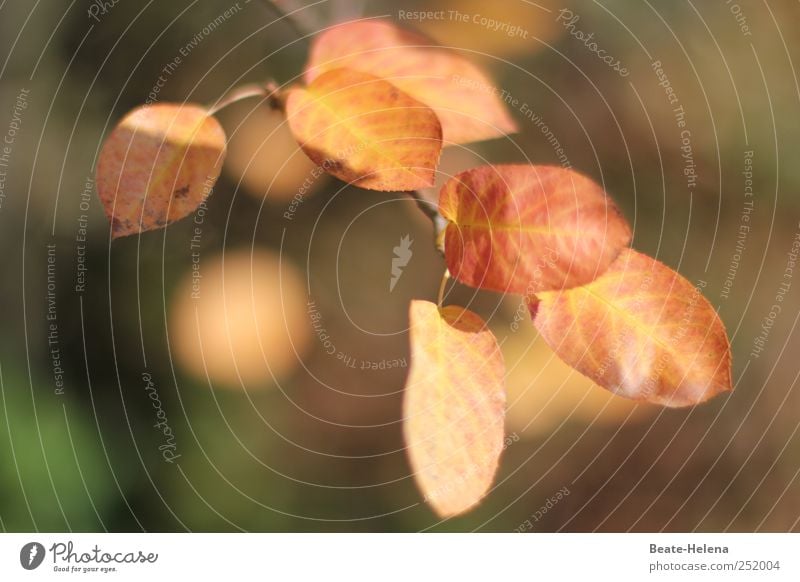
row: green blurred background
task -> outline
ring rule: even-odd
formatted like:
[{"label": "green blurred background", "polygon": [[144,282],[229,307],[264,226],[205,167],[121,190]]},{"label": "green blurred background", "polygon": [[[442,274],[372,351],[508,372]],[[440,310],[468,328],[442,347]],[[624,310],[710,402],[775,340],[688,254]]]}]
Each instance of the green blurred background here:
[{"label": "green blurred background", "polygon": [[[800,53],[800,5],[792,0],[723,2],[379,1],[277,2],[286,13],[297,9],[292,26],[262,1],[108,2],[104,14],[96,2],[36,3],[10,0],[0,6],[0,135],[19,114],[0,209],[0,396],[0,527],[6,531],[418,531],[515,531],[528,519],[534,531],[797,531],[800,512],[797,362],[800,281],[791,286],[761,355],[750,354],[779,288],[799,220],[800,89],[795,64]],[[316,179],[293,211],[290,203],[313,171],[275,114],[251,101],[240,103],[220,115],[232,142],[225,169],[203,216],[198,248],[191,247],[195,224],[191,218],[160,231],[109,243],[107,223],[90,181],[101,140],[124,113],[147,100],[165,66],[185,50],[180,66],[167,75],[157,100],[211,102],[239,83],[270,79],[288,83],[300,72],[309,48],[304,35],[343,20],[380,14],[423,31],[482,65],[503,89],[530,106],[561,144],[572,167],[602,182],[635,227],[635,247],[659,258],[693,282],[705,281],[705,293],[724,319],[733,344],[735,392],[692,410],[665,410],[613,398],[558,362],[541,344],[528,320],[512,326],[520,299],[454,286],[446,301],[466,305],[488,319],[503,345],[508,369],[508,440],[494,488],[478,509],[442,523],[425,505],[410,475],[400,427],[404,366],[381,368],[380,361],[408,362],[407,307],[411,298],[435,298],[444,264],[432,246],[430,225],[413,203],[398,194],[361,191],[327,178]],[[520,135],[446,151],[441,177],[487,162],[560,163],[551,137],[517,108]],[[686,113],[697,177],[697,187],[687,189],[680,130],[652,62],[659,60]],[[525,35],[510,36],[473,22],[402,20],[398,10],[454,10],[520,26]],[[413,256],[393,291],[388,290],[393,249],[406,234],[413,238]],[[569,31],[584,30],[631,72],[623,78]],[[745,152],[752,152],[753,212],[746,238],[739,238],[745,199]],[[202,299],[191,299],[192,264],[200,263]],[[565,486],[570,493],[534,520],[546,501]],[[55,305],[58,341],[49,343],[49,305]],[[76,291],[80,251],[85,253],[85,290]],[[77,239],[83,213],[89,226],[85,250]],[[64,390],[56,386],[53,348],[63,370]],[[569,30],[564,26],[562,8],[580,17]],[[55,245],[49,280],[47,245]],[[170,439],[154,423],[167,419]]]}]

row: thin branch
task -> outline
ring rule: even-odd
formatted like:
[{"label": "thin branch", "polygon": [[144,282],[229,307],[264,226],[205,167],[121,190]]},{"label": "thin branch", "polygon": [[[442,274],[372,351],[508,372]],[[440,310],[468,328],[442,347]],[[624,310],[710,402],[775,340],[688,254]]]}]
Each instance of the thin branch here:
[{"label": "thin branch", "polygon": [[415,202],[424,215],[429,218],[433,227],[433,231],[434,243],[438,251],[444,256],[444,247],[443,234],[446,227],[446,221],[439,213],[434,204],[424,198],[416,191],[406,192]]},{"label": "thin branch", "polygon": [[441,310],[443,306],[444,294],[446,287],[447,282],[450,280],[451,276],[449,269],[445,269],[445,271],[443,274],[439,289],[437,303],[439,310]]},{"label": "thin branch", "polygon": [[269,81],[263,84],[247,84],[235,88],[219,99],[216,103],[209,107],[209,115],[215,114],[225,107],[245,99],[256,97],[260,97],[268,101],[269,105],[274,108],[282,108],[283,103],[280,94],[278,85],[273,81]]}]

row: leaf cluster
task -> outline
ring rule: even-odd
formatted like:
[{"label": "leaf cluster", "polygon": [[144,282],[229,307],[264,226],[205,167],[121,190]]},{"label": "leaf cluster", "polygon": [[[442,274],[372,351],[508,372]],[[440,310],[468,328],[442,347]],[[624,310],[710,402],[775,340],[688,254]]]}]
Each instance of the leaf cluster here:
[{"label": "leaf cluster", "polygon": [[[441,187],[437,214],[444,226],[441,241],[449,275],[467,286],[523,296],[542,339],[567,363],[601,386],[621,396],[667,406],[693,406],[731,388],[731,350],[723,324],[699,289],[667,266],[630,248],[631,227],[601,186],[577,172],[559,167],[528,165],[486,165],[455,175]],[[518,130],[490,79],[468,60],[416,33],[382,20],[365,20],[335,26],[315,37],[301,85],[279,88],[270,83],[237,93],[211,108],[193,104],[158,104],[141,107],[126,115],[106,139],[97,166],[97,186],[115,238],[161,228],[192,213],[212,190],[226,154],[226,134],[213,115],[221,106],[244,96],[260,96],[285,112],[290,130],[307,156],[329,174],[367,190],[410,191],[432,186],[442,147],[505,136]],[[505,368],[497,340],[479,316],[461,307],[440,302],[413,301],[410,307],[411,364],[405,391],[404,429],[411,465],[425,498],[442,517],[460,514],[475,505],[490,489],[504,443]]]}]

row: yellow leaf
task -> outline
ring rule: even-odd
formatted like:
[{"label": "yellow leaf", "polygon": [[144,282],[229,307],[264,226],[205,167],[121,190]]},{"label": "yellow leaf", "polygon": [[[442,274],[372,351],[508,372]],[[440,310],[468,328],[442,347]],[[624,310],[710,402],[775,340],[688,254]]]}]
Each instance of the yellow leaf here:
[{"label": "yellow leaf", "polygon": [[437,45],[425,36],[399,27],[387,21],[371,19],[344,23],[327,30],[315,38],[305,75],[306,82],[310,83],[326,71],[340,67],[347,67],[386,79],[411,96],[434,109],[441,121],[445,146],[500,137],[517,131],[517,126],[506,110],[500,97],[500,92],[482,71],[456,52]]},{"label": "yellow leaf", "polygon": [[327,172],[349,183],[368,189],[388,191],[407,191],[429,186],[433,183],[435,170],[441,151],[441,126],[435,114],[430,108],[409,96],[390,83],[368,74],[348,69],[334,69],[316,78],[308,87],[290,90],[286,108],[290,128],[306,154]]},{"label": "yellow leaf", "polygon": [[714,309],[697,288],[673,270],[652,258],[627,248],[600,278],[585,286],[561,292],[542,293],[530,306],[535,325],[548,345],[567,363],[600,385],[621,396],[674,407],[698,404],[718,394],[732,389],[730,347],[723,324]]},{"label": "yellow leaf", "polygon": [[441,516],[451,516],[464,512],[479,502],[491,486],[503,445],[503,426],[505,399],[503,358],[495,339],[479,316],[461,307],[447,306],[441,310],[430,302],[415,300],[410,306],[411,344],[411,366],[406,386],[404,406],[404,431],[410,459],[416,480],[429,504]]},{"label": "yellow leaf", "polygon": [[211,117],[205,108],[191,104],[158,104],[139,107],[126,115],[107,138],[100,153],[96,171],[97,190],[111,224],[112,239],[163,227],[191,214],[210,193],[220,173],[226,149],[225,133],[215,118]]}]

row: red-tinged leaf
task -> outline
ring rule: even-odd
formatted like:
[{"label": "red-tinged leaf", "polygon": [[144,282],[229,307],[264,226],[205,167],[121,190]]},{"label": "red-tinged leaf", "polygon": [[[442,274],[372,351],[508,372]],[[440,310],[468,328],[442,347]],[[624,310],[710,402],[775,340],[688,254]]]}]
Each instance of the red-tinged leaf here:
[{"label": "red-tinged leaf", "polygon": [[586,284],[602,274],[623,248],[629,244],[631,235],[628,224],[613,202],[598,185],[583,175],[560,167],[521,165],[481,166],[459,174],[445,184],[440,193],[439,210],[448,223],[445,233],[445,257],[451,274],[466,285],[492,290],[529,295],[542,291],[557,290]]},{"label": "red-tinged leaf", "polygon": [[226,137],[222,128],[203,106],[188,104],[165,104],[141,106],[126,115],[107,138],[100,153],[96,171],[97,190],[111,224],[113,238],[161,228],[192,213],[210,192],[220,173],[226,149]]},{"label": "red-tinged leaf", "polygon": [[503,359],[496,340],[479,316],[461,307],[447,306],[441,310],[430,302],[415,300],[410,306],[411,344],[411,366],[406,386],[404,406],[404,433],[415,478],[426,499],[440,516],[452,516],[463,512],[478,503],[491,486],[503,444],[503,427],[505,400]]},{"label": "red-tinged leaf", "polygon": [[416,190],[432,184],[442,145],[440,124],[433,110],[409,96],[387,81],[362,72],[346,69],[333,69],[319,76],[309,86],[291,90],[286,107],[290,127],[304,152],[316,163],[329,173],[345,181],[367,189],[390,191]]},{"label": "red-tinged leaf", "polygon": [[718,394],[732,389],[730,347],[723,324],[714,309],[697,288],[673,270],[652,258],[627,248],[603,275],[591,284],[566,291],[542,293],[530,305],[535,325],[548,345],[567,363],[600,385],[624,397],[675,407],[698,404]]},{"label": "red-tinged leaf", "polygon": [[364,20],[344,23],[326,30],[315,38],[305,74],[306,83],[310,83],[325,71],[339,67],[347,67],[387,79],[414,98],[433,108],[441,120],[445,145],[490,139],[517,132],[517,126],[504,107],[499,91],[482,71],[454,51],[437,45],[425,36],[400,28],[386,20]]}]

